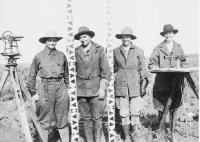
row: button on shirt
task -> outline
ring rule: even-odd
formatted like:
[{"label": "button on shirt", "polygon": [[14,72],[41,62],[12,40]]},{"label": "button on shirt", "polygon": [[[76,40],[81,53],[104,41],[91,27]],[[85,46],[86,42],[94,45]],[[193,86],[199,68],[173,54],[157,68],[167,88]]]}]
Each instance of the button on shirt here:
[{"label": "button on shirt", "polygon": [[66,56],[61,52],[56,49],[50,49],[47,47],[45,47],[45,49],[36,55],[31,65],[30,72],[28,78],[27,87],[29,91],[29,92],[33,92],[30,94],[34,95],[35,91],[36,78],[37,74],[40,78],[45,79],[51,79],[64,78],[65,83],[68,84],[68,68]]}]

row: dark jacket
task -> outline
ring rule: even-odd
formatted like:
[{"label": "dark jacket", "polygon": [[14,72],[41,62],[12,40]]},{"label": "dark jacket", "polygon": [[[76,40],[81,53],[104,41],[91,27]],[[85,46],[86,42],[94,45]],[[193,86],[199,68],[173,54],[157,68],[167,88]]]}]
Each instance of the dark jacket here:
[{"label": "dark jacket", "polygon": [[76,63],[77,77],[76,75],[77,81],[77,96],[80,97],[92,97],[96,96],[100,86],[100,80],[103,79],[110,80],[111,74],[110,69],[106,55],[104,51],[104,48],[97,44],[93,42],[92,41],[92,45],[90,49],[90,56],[88,60],[89,61],[86,61],[84,53],[83,48],[82,46],[78,46],[75,50]]},{"label": "dark jacket", "polygon": [[125,52],[122,46],[118,47],[119,48],[114,49],[113,53],[114,55],[114,72],[116,72],[115,84],[115,96],[118,96],[125,97],[129,95],[131,97],[140,96],[140,82],[143,78],[147,77],[147,71],[145,67],[145,58],[142,50],[134,45],[132,44],[128,53],[128,56],[126,60],[124,51]]}]

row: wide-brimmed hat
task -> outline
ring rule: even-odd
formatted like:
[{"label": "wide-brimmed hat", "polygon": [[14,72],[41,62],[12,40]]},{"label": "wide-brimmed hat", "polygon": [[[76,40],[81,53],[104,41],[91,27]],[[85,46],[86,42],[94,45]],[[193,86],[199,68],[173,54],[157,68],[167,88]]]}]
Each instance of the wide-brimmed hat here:
[{"label": "wide-brimmed hat", "polygon": [[95,33],[89,29],[89,28],[85,26],[81,26],[79,29],[77,34],[75,34],[74,38],[75,40],[79,40],[80,36],[84,34],[86,34],[90,36],[91,36],[91,38],[95,36]]},{"label": "wide-brimmed hat", "polygon": [[124,27],[126,28],[122,29],[121,34],[116,34],[116,38],[121,39],[122,39],[122,36],[126,35],[130,36],[132,40],[136,39],[136,37],[137,36],[133,35],[133,31],[131,27]]},{"label": "wide-brimmed hat", "polygon": [[39,38],[39,42],[43,43],[44,45],[46,42],[46,40],[52,38],[57,40],[58,41],[62,39],[62,37],[58,37],[56,33],[52,30],[47,30],[44,35],[43,37]]},{"label": "wide-brimmed hat", "polygon": [[165,35],[165,34],[169,32],[173,32],[175,34],[179,31],[177,29],[173,29],[175,28],[170,24],[166,24],[165,26],[164,24],[163,31],[159,34],[163,36]]}]

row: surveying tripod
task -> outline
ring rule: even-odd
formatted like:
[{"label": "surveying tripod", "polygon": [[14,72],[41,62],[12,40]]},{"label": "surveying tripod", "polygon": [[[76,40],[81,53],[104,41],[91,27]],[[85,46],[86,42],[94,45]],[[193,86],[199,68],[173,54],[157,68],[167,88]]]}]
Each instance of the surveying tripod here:
[{"label": "surveying tripod", "polygon": [[16,60],[19,59],[20,53],[0,53],[4,56],[8,57],[8,61],[6,65],[6,70],[1,80],[0,85],[0,94],[2,90],[9,75],[10,75],[12,83],[14,89],[14,93],[16,102],[18,108],[22,126],[25,135],[26,141],[27,142],[33,142],[31,135],[27,118],[26,114],[26,110],[27,111],[40,136],[43,142],[47,142],[47,140],[41,128],[33,107],[31,96],[25,86],[22,79],[19,76],[16,67],[17,67],[17,63]]},{"label": "surveying tripod", "polygon": [[[184,83],[184,79],[186,79],[187,82],[190,87],[194,93],[197,99],[199,99],[198,89],[195,84],[190,74],[192,72],[197,72],[198,70],[198,68],[194,67],[182,68],[178,67],[180,68],[169,68],[155,69],[151,70],[151,73],[163,73],[172,74],[176,74],[175,79],[174,86],[171,93],[170,94],[169,98],[168,98],[166,103],[164,107],[163,113],[159,124],[158,130],[162,130],[164,126],[166,119],[167,114],[169,111],[175,96],[177,90],[180,85]],[[174,119],[174,111],[171,111],[169,115],[170,119],[169,121],[170,125],[171,141],[174,142],[174,128],[175,124]]]}]

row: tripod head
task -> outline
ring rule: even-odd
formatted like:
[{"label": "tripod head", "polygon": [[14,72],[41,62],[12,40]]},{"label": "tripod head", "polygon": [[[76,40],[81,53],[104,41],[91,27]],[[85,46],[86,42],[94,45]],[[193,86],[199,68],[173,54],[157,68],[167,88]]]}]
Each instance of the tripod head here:
[{"label": "tripod head", "polygon": [[17,42],[21,40],[21,39],[25,37],[21,36],[13,36],[13,33],[10,31],[5,31],[2,35],[2,37],[0,37],[0,40],[2,40],[4,44],[4,51],[0,54],[3,56],[7,57],[7,59],[8,61],[6,66],[17,66],[16,60],[20,58],[18,57],[21,56],[21,55],[18,49],[18,45]]}]

